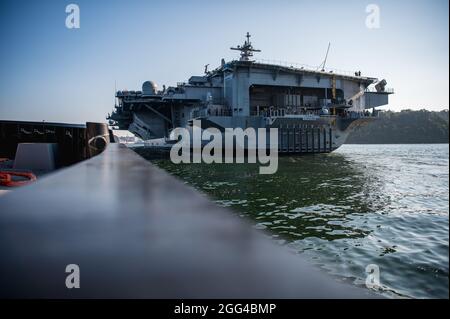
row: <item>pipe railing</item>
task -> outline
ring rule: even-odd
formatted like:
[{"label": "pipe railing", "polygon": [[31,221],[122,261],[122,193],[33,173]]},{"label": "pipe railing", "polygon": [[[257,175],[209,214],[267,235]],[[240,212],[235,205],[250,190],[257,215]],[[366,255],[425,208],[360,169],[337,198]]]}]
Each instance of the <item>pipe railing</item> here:
[{"label": "pipe railing", "polygon": [[266,59],[256,59],[255,61],[256,63],[267,64],[277,66],[282,66],[290,68],[299,69],[303,69],[307,71],[308,71],[337,74],[340,75],[353,76],[353,77],[357,76],[356,73],[351,71],[327,67],[323,69],[318,68],[320,67],[294,62],[291,62],[278,60]]}]

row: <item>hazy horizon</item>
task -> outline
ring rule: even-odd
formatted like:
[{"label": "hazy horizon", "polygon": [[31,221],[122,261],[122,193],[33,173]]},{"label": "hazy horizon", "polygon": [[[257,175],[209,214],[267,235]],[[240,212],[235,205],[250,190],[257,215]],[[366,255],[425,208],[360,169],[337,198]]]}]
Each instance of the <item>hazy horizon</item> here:
[{"label": "hazy horizon", "polygon": [[[0,119],[81,123],[88,121],[106,121],[105,117],[114,107],[114,89],[140,90],[144,80],[153,80],[161,87],[185,81],[192,75],[201,75],[207,63],[211,70],[219,65],[222,58],[228,61],[239,58],[237,52],[228,48],[241,44],[247,31],[251,33],[254,46],[263,51],[254,58],[297,62],[317,66],[322,62],[329,42],[331,46],[326,67],[352,71],[360,70],[363,75],[386,79],[389,87],[396,89],[388,105],[382,108],[397,111],[404,109],[441,111],[449,108],[449,82],[448,1],[359,1],[353,0],[334,2],[325,0],[319,1],[201,1],[102,1],[55,1],[30,2],[24,1],[1,1],[0,31],[4,44],[1,49],[0,106]],[[67,29],[65,23],[67,14],[64,9],[72,2],[80,7],[80,29]],[[366,6],[373,3],[380,7],[380,28],[372,29],[366,27]]]}]

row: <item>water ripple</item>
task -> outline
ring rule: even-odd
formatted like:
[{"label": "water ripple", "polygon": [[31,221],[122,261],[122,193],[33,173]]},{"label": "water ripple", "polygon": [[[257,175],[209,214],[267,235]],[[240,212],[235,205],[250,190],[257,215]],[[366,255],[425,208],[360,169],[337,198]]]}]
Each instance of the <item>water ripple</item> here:
[{"label": "water ripple", "polygon": [[255,227],[269,232],[278,242],[306,255],[315,263],[330,273],[358,285],[363,285],[366,277],[365,268],[369,263],[379,265],[383,288],[381,292],[388,297],[414,297],[419,298],[448,297],[449,249],[448,243],[449,183],[449,158],[448,145],[345,145],[334,153],[299,157],[280,157],[278,173],[271,175],[258,175],[258,166],[249,164],[227,165],[223,164],[207,165],[175,165],[168,161],[155,161],[158,165],[214,198],[219,205],[232,208],[240,214],[254,221]]}]

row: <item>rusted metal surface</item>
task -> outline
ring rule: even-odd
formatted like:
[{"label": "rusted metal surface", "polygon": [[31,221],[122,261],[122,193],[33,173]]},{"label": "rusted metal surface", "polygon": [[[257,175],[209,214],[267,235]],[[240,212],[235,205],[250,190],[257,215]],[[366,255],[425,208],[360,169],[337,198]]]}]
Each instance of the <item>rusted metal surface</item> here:
[{"label": "rusted metal surface", "polygon": [[[368,290],[340,283],[318,271],[302,258],[279,246],[251,227],[249,223],[228,210],[218,207],[206,197],[143,159],[123,145],[112,144],[100,155],[44,177],[37,182],[0,197],[0,297],[65,298],[297,298],[360,298],[373,297]],[[68,289],[65,284],[66,276],[65,269],[68,264],[77,264],[80,268],[80,288]]]}]

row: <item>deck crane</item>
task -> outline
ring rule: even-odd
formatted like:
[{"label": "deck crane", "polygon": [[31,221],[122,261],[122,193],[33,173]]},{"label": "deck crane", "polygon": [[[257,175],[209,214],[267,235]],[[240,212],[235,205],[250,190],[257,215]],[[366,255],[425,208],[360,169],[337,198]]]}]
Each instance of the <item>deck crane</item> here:
[{"label": "deck crane", "polygon": [[318,71],[319,69],[323,72],[325,71],[325,67],[329,51],[330,48],[330,44],[332,43],[329,42],[327,49],[325,58],[323,62],[321,63],[317,69]]}]

